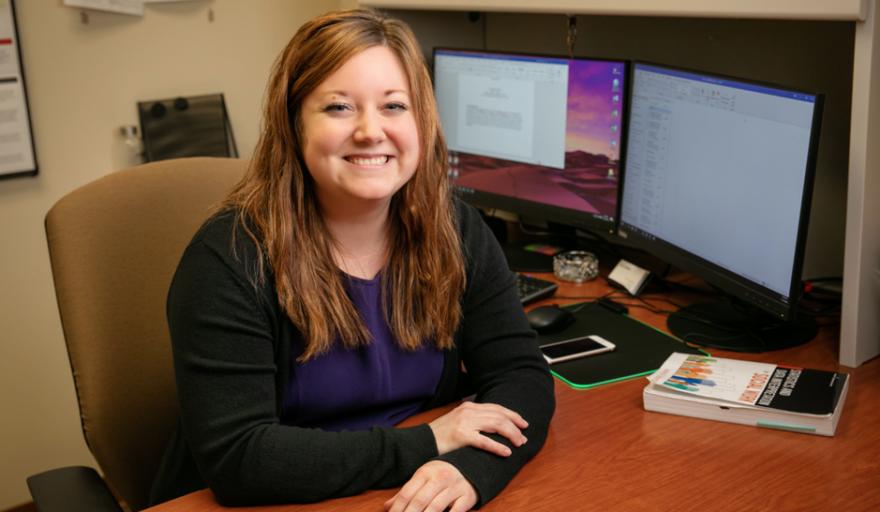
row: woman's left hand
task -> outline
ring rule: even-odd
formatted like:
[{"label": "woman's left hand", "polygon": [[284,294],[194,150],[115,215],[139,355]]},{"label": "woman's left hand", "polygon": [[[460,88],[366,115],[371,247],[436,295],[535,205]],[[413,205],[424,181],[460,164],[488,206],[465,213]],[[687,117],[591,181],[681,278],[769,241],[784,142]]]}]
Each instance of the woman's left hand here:
[{"label": "woman's left hand", "polygon": [[477,502],[477,494],[474,488],[454,466],[444,461],[435,460],[428,462],[419,468],[410,479],[392,498],[385,502],[385,510],[389,512],[443,512],[448,508],[450,512],[464,512],[472,509]]}]

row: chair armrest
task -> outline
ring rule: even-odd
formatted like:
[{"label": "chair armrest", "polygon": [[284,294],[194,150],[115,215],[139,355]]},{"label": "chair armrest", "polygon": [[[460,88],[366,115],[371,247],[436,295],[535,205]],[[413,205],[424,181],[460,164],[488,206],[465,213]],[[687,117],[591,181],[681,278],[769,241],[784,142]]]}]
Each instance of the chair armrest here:
[{"label": "chair armrest", "polygon": [[40,512],[84,512],[89,511],[124,512],[101,477],[93,468],[81,466],[71,466],[51,470],[28,477],[27,483],[36,508]]}]

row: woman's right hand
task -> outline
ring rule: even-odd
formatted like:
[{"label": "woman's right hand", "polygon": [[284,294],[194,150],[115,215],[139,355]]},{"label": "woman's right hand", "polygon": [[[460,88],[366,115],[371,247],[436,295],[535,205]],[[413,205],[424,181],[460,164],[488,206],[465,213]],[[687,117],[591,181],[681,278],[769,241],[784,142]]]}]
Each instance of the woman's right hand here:
[{"label": "woman's right hand", "polygon": [[516,447],[522,446],[527,440],[520,430],[528,428],[528,423],[517,413],[498,404],[465,402],[451,411],[429,423],[435,438],[439,456],[465,446],[472,446],[503,457],[508,457],[512,453],[509,447],[490,438],[482,433],[491,433],[498,434],[506,438]]}]

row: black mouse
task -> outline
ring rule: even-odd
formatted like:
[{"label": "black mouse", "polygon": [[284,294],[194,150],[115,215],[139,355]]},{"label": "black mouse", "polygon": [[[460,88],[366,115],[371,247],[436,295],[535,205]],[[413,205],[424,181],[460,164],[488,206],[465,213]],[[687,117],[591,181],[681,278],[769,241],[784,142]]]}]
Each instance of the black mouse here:
[{"label": "black mouse", "polygon": [[537,307],[529,311],[526,315],[530,326],[540,334],[556,332],[560,331],[572,323],[575,318],[573,313],[556,305],[547,305]]}]

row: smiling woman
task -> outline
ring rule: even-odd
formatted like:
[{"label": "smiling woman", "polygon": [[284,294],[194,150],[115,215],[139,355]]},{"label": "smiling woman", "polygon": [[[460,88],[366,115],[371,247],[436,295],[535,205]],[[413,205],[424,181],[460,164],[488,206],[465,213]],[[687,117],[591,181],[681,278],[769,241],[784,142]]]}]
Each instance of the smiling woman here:
[{"label": "smiling woman", "polygon": [[[329,13],[302,26],[277,60],[268,89],[263,131],[247,175],[195,236],[181,259],[167,298],[180,407],[180,427],[170,443],[152,490],[155,503],[207,486],[224,505],[314,501],[358,493],[370,488],[403,487],[386,505],[387,510],[466,510],[492,499],[543,444],[554,408],[552,379],[521,308],[514,279],[493,236],[476,211],[453,198],[447,180],[446,152],[425,64],[412,33],[403,23],[366,9]],[[467,393],[476,397],[428,424],[398,429],[397,423],[417,412],[458,400]]]},{"label": "smiling woman", "polygon": [[[318,198],[331,232],[345,229],[334,225],[333,219],[358,218],[358,211],[377,209],[376,229],[384,226],[391,197],[412,177],[419,160],[418,130],[412,110],[407,76],[399,60],[391,50],[384,46],[374,46],[352,57],[305,98],[301,115],[304,140],[304,160],[309,173],[317,185]],[[338,239],[346,233],[336,233]]]}]

